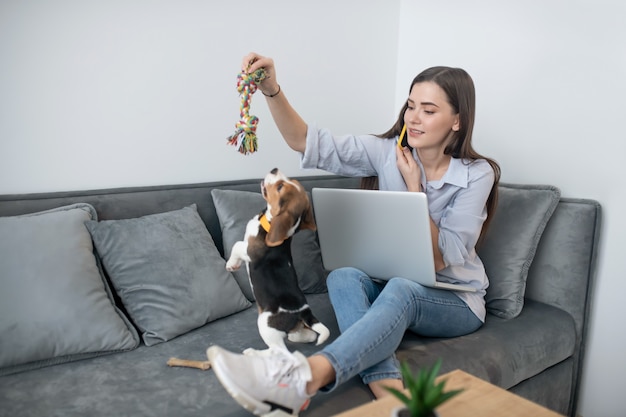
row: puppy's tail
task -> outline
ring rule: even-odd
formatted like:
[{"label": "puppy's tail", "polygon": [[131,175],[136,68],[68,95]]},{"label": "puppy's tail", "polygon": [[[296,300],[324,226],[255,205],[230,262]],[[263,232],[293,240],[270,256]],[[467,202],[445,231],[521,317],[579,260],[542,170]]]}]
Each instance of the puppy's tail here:
[{"label": "puppy's tail", "polygon": [[328,338],[330,334],[329,329],[318,320],[313,314],[310,308],[308,308],[301,312],[301,318],[304,323],[312,330],[318,334],[316,345],[319,345],[325,342]]},{"label": "puppy's tail", "polygon": [[320,322],[317,322],[311,326],[311,329],[317,333],[318,333],[318,338],[316,344],[317,345],[319,345],[325,342],[328,338],[330,334],[330,332],[328,328]]}]

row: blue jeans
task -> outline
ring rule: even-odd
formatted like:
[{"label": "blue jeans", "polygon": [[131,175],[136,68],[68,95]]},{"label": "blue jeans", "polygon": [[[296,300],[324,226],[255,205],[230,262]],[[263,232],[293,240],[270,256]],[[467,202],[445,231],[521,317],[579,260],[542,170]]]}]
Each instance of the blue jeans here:
[{"label": "blue jeans", "polygon": [[480,328],[482,323],[462,300],[451,291],[429,288],[403,278],[394,278],[386,282],[374,281],[362,271],[354,268],[341,268],[330,272],[327,281],[329,294],[341,333],[339,337],[320,352],[328,359],[335,370],[336,376],[335,382],[325,387],[321,391],[330,391],[354,376],[359,374],[365,384],[384,379],[400,379],[401,375],[396,358],[395,353],[407,329],[419,335],[431,337],[452,337],[468,334]]}]

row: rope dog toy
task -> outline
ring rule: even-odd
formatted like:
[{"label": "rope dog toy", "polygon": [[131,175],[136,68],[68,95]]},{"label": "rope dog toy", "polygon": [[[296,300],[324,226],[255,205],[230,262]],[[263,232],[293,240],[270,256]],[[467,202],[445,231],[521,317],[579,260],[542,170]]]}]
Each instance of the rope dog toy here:
[{"label": "rope dog toy", "polygon": [[235,133],[227,139],[228,144],[238,147],[238,151],[243,154],[253,153],[258,149],[256,131],[257,124],[259,119],[255,116],[249,114],[251,97],[257,91],[257,84],[266,78],[265,68],[261,68],[250,74],[243,71],[238,75],[237,87],[240,97],[240,120],[235,124],[236,129]]}]

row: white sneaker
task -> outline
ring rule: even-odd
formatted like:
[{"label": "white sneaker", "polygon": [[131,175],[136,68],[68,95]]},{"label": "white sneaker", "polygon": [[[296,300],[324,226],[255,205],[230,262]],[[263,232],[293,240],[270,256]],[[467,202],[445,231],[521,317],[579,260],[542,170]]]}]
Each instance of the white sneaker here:
[{"label": "white sneaker", "polygon": [[298,352],[290,352],[275,350],[268,356],[251,356],[233,353],[218,346],[212,346],[207,349],[207,356],[217,377],[230,395],[247,410],[258,416],[262,416],[274,410],[281,410],[293,416],[297,416],[299,412],[307,408],[311,398],[306,392],[306,384],[311,378],[311,371],[305,356]]}]

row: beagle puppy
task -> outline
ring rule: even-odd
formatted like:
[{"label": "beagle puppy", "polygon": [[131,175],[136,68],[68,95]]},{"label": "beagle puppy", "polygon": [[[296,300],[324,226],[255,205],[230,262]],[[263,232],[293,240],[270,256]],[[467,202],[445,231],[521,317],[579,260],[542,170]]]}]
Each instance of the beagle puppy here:
[{"label": "beagle puppy", "polygon": [[[310,342],[317,341],[318,345],[324,342],[331,332],[313,314],[302,291],[299,286],[292,259],[291,246],[292,236],[298,231],[304,229],[316,230],[312,209],[306,190],[297,180],[291,180],[276,168],[269,172],[261,183],[261,192],[267,203],[266,208],[248,222],[243,240],[235,243],[226,265],[226,270],[233,271],[239,269],[243,261],[246,263],[251,286],[257,302],[259,313],[257,322],[260,335],[268,347],[287,350],[284,340],[286,336],[291,342]],[[255,350],[247,349],[244,353],[253,354]]]}]

